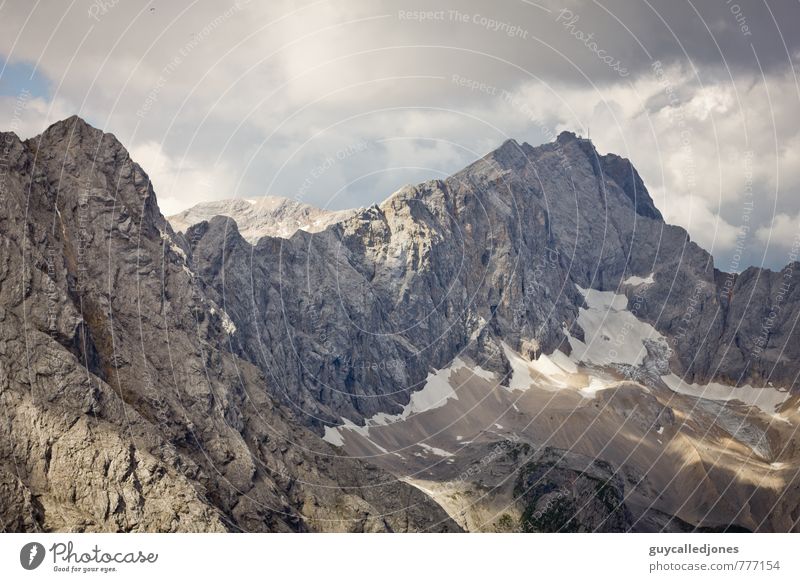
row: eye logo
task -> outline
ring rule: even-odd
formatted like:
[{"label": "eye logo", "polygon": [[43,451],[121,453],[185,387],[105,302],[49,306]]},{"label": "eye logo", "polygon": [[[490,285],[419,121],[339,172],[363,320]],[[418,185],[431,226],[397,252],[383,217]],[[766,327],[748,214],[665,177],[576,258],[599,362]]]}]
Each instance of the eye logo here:
[{"label": "eye logo", "polygon": [[23,568],[27,570],[33,570],[40,566],[45,557],[45,549],[42,544],[35,542],[30,542],[23,546],[20,552],[20,562]]}]

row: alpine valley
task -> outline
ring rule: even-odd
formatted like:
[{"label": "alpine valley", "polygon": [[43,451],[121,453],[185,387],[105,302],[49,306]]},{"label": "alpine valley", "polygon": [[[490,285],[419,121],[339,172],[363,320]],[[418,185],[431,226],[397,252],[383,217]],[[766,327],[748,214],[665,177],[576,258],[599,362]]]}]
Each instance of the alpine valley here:
[{"label": "alpine valley", "polygon": [[0,528],[7,531],[468,531],[473,532],[800,531],[800,404],[795,386],[800,366],[800,294],[794,262],[780,272],[754,268],[727,274],[681,228],[667,224],[629,160],[597,152],[591,141],[567,132],[538,148],[511,140],[451,177],[402,188],[377,206],[333,213],[277,197],[204,203],[168,219],[161,215],[149,178],[115,138],[72,116],[26,142],[9,132],[0,135],[4,158],[0,205]]}]

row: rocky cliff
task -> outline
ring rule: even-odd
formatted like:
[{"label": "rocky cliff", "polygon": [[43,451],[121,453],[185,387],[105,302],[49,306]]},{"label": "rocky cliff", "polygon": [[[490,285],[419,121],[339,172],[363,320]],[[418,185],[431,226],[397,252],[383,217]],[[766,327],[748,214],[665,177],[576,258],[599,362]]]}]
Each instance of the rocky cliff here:
[{"label": "rocky cliff", "polygon": [[161,215],[147,176],[116,139],[73,117],[48,128],[41,136],[22,142],[13,134],[2,134],[9,161],[0,210],[0,401],[4,418],[0,443],[0,524],[4,530],[73,531],[413,531],[458,529],[443,511],[425,495],[370,464],[346,457],[299,424],[290,409],[275,407],[270,377],[229,350],[235,326],[219,304],[209,298],[166,220]]},{"label": "rocky cliff", "polygon": [[[339,422],[340,416],[358,422],[378,412],[398,412],[432,369],[441,369],[464,351],[496,372],[510,369],[498,346],[499,339],[532,357],[558,350],[571,353],[570,338],[586,339],[577,318],[584,300],[577,287],[616,291],[627,296],[637,319],[651,323],[670,343],[669,368],[690,383],[717,380],[732,384],[793,386],[800,343],[793,321],[800,314],[799,293],[792,264],[782,274],[753,268],[739,275],[718,272],[710,255],[691,241],[684,229],[665,224],[634,167],[616,155],[600,155],[589,141],[564,132],[556,142],[535,148],[511,141],[452,177],[402,189],[387,200],[316,234],[300,232],[288,239],[264,237],[253,247],[241,237],[234,222],[219,217],[187,229],[187,251],[196,271],[237,327],[231,339],[234,351],[275,378],[276,395],[303,413],[309,426]],[[762,333],[773,303],[781,302],[781,317]],[[609,346],[609,364],[617,363]]]},{"label": "rocky cliff", "polygon": [[[727,528],[790,530],[797,527],[796,401],[798,291],[791,264],[781,274],[754,268],[737,275],[717,271],[709,254],[690,241],[685,230],[665,224],[634,167],[622,157],[599,154],[590,142],[567,132],[539,148],[511,141],[449,178],[403,188],[382,203],[336,219],[320,232],[294,231],[295,215],[267,226],[251,223],[244,234],[229,215],[185,221],[177,234],[161,214],[147,176],[114,138],[72,117],[25,142],[5,133],[9,161],[0,208],[0,393],[6,437],[0,440],[0,515],[7,530],[231,531],[592,530]],[[492,452],[509,438],[515,446]]]}]

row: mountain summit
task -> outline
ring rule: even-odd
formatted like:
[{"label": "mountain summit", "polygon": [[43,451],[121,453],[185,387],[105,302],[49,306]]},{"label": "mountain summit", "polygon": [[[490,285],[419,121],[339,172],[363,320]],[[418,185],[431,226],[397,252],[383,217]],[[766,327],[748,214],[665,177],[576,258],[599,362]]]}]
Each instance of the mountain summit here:
[{"label": "mountain summit", "polygon": [[344,210],[334,211],[320,209],[298,201],[275,196],[265,196],[251,199],[227,199],[201,203],[167,218],[176,231],[184,232],[191,226],[200,222],[209,220],[215,216],[227,216],[236,222],[239,233],[251,244],[255,244],[261,237],[268,236],[286,238],[290,237],[299,230],[307,232],[319,232],[331,224],[342,221],[354,214],[356,210]]},{"label": "mountain summit", "polygon": [[[0,444],[0,484],[17,501],[0,509],[9,529],[162,530],[255,530],[684,531],[696,528],[786,531],[797,529],[796,397],[798,289],[792,277],[754,268],[737,275],[720,272],[683,229],[666,224],[630,161],[597,152],[592,142],[565,131],[553,142],[536,147],[511,141],[448,178],[405,187],[377,205],[332,217],[270,199],[258,217],[247,200],[209,207],[164,220],[148,178],[115,139],[72,117],[26,143],[12,140],[8,202],[0,208],[1,255],[2,385],[11,438]],[[783,316],[769,319],[770,308],[779,298]]]},{"label": "mountain summit", "polygon": [[270,382],[258,369],[229,351],[235,326],[219,304],[207,296],[184,249],[159,211],[149,178],[114,138],[73,117],[49,127],[42,135],[23,142],[8,133],[10,167],[0,219],[0,388],[5,435],[0,441],[0,524],[7,531],[446,531],[459,529],[433,500],[373,465],[344,456],[297,422],[290,408],[279,408],[265,386]]}]

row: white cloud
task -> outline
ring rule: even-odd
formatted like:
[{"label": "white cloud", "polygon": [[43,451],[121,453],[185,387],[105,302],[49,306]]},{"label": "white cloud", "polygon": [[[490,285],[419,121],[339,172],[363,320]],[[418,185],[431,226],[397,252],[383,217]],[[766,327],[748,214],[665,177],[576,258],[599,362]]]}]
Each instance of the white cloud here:
[{"label": "white cloud", "polygon": [[66,118],[72,115],[74,110],[72,106],[60,99],[53,101],[48,101],[40,97],[27,97],[23,95],[16,96],[0,96],[0,127],[2,131],[13,131],[23,140],[40,134],[45,127],[50,124],[47,120],[55,121]]},{"label": "white cloud", "polygon": [[666,222],[684,226],[696,243],[710,252],[719,254],[720,251],[731,251],[735,246],[740,229],[724,221],[721,217],[708,207],[704,200],[698,197],[676,195],[671,198],[671,203],[666,206],[663,213]]},{"label": "white cloud", "polygon": [[131,158],[146,170],[157,195],[160,209],[165,216],[174,214],[187,207],[200,202],[227,196],[233,191],[233,175],[223,164],[211,165],[204,165],[188,159],[184,160],[172,158],[166,154],[160,143],[149,141],[130,147]]},{"label": "white cloud", "polygon": [[776,247],[786,249],[790,249],[797,246],[798,241],[800,238],[800,214],[792,216],[785,214],[777,214],[770,225],[761,227],[757,230],[756,235],[759,240],[764,243],[768,243],[772,247]]},{"label": "white cloud", "polygon": [[[535,82],[528,83],[518,92],[535,120],[547,120],[553,132],[569,128],[585,133],[589,128],[593,140],[600,153],[613,152],[630,158],[642,176],[656,203],[668,222],[685,227],[694,240],[718,257],[717,264],[725,268],[737,242],[736,237],[743,225],[751,225],[753,230],[771,220],[776,208],[796,213],[800,210],[800,198],[795,194],[800,184],[800,130],[796,117],[797,88],[792,74],[770,76],[767,87],[756,77],[740,77],[735,84],[721,81],[701,86],[690,72],[678,66],[665,69],[665,77],[677,97],[671,101],[665,93],[665,83],[654,76],[642,76],[630,82],[589,90],[569,85],[556,85],[550,88]],[[497,126],[533,134],[536,124],[506,104],[496,102],[489,117]],[[764,252],[763,238],[748,237],[748,256],[758,257]]]}]

